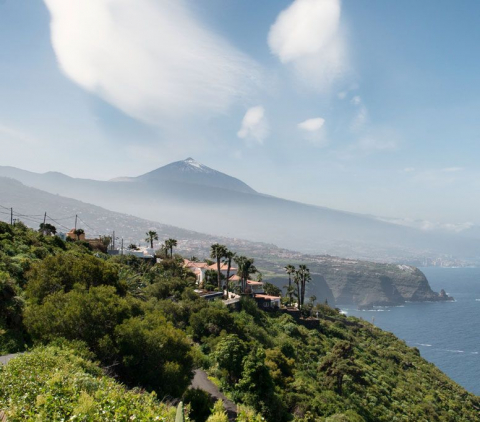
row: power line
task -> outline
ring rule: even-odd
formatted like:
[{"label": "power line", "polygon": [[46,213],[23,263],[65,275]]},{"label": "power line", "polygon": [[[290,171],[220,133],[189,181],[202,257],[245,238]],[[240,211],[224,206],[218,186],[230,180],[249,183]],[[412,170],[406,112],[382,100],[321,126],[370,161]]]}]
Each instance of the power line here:
[{"label": "power line", "polygon": [[69,228],[63,225],[57,221],[52,218],[47,214],[47,218],[52,221],[59,226],[67,230],[71,230]]}]

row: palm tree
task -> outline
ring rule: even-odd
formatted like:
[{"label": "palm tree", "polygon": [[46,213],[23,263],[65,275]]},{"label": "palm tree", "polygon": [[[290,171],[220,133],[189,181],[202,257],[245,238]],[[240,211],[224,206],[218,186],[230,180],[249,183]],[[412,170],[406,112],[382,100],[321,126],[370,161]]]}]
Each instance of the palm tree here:
[{"label": "palm tree", "polygon": [[156,231],[149,230],[146,234],[147,237],[145,239],[146,242],[150,243],[150,246],[152,250],[153,248],[153,241],[156,240],[158,241],[158,235]]},{"label": "palm tree", "polygon": [[229,288],[229,281],[231,268],[232,260],[237,256],[234,252],[227,249],[226,250],[224,255],[225,261],[223,262],[227,263],[226,288],[226,296],[228,300]]},{"label": "palm tree", "polygon": [[238,270],[237,274],[241,279],[241,285],[242,283],[241,289],[242,293],[245,293],[248,278],[252,274],[258,272],[254,265],[254,261],[252,258],[248,258],[244,256],[238,256],[234,259],[238,266]]},{"label": "palm tree", "polygon": [[305,266],[307,265],[299,265],[299,269],[297,270],[296,275],[298,275],[299,283],[299,303],[300,307],[303,307],[304,303],[306,284],[307,283],[311,281],[310,270]]},{"label": "palm tree", "polygon": [[80,240],[80,236],[84,234],[86,232],[82,229],[76,229],[74,232],[75,236],[76,234],[77,240],[77,241]]},{"label": "palm tree", "polygon": [[297,306],[299,310],[301,307],[301,279],[299,271],[295,271],[293,279],[293,281],[296,287]]},{"label": "palm tree", "polygon": [[165,241],[165,246],[166,250],[170,250],[170,256],[173,260],[173,247],[177,247],[177,240],[172,238],[170,238]]},{"label": "palm tree", "polygon": [[227,250],[226,246],[216,243],[212,245],[211,246],[211,251],[210,256],[212,259],[216,259],[217,267],[217,278],[218,288],[221,289],[221,270],[220,272],[221,266],[221,261],[225,256]]},{"label": "palm tree", "polygon": [[290,303],[292,303],[293,299],[292,280],[292,274],[294,274],[296,269],[295,270],[295,266],[289,264],[285,267],[284,268],[289,278],[289,282],[287,291],[289,295],[290,299]]}]

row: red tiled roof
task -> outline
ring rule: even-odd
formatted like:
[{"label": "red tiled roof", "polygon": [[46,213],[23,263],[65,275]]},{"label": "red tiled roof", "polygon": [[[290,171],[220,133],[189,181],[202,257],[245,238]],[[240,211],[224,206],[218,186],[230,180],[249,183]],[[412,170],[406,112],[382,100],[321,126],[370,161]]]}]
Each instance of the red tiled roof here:
[{"label": "red tiled roof", "polygon": [[[220,265],[220,270],[223,271],[228,271],[228,264],[226,264],[224,263]],[[217,265],[216,263],[211,265],[208,268],[212,270],[217,270]],[[231,272],[233,272],[237,271],[237,268],[236,268],[232,266],[230,269]]]},{"label": "red tiled roof", "polygon": [[267,295],[261,294],[256,294],[255,297],[266,299],[273,300],[280,300],[280,297]]},{"label": "red tiled roof", "polygon": [[240,281],[241,279],[238,275],[234,274],[236,275],[232,275],[229,279],[231,281]]},{"label": "red tiled roof", "polygon": [[251,280],[247,280],[247,284],[254,285],[263,285],[263,282]]},{"label": "red tiled roof", "polygon": [[195,262],[184,259],[184,266],[190,268],[208,268],[208,264],[204,262]]}]

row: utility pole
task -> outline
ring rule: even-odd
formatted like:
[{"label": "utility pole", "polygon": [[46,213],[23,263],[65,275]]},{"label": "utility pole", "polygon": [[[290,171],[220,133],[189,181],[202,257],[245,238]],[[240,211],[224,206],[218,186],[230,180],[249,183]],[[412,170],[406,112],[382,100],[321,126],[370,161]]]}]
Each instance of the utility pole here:
[{"label": "utility pole", "polygon": [[13,227],[13,208],[11,208],[11,224]]},{"label": "utility pole", "polygon": [[123,255],[124,249],[123,241],[124,242],[123,237],[122,236],[121,243],[121,255]]},{"label": "utility pole", "polygon": [[77,220],[78,216],[76,214],[75,219],[75,232],[77,229]]},{"label": "utility pole", "polygon": [[112,250],[115,250],[115,231],[113,231],[112,242]]},{"label": "utility pole", "polygon": [[46,211],[44,215],[43,225],[43,229],[42,234],[45,235],[46,231],[45,227],[47,214]]}]

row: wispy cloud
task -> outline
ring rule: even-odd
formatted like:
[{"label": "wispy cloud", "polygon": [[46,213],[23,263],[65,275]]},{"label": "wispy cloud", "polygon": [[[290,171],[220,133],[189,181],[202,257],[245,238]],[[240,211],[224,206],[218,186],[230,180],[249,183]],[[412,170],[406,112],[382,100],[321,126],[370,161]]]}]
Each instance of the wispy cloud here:
[{"label": "wispy cloud", "polygon": [[19,141],[23,144],[34,145],[38,145],[39,141],[31,136],[23,132],[9,126],[4,125],[0,123],[0,139],[5,138],[8,140],[12,140],[17,142]]},{"label": "wispy cloud", "polygon": [[363,129],[368,119],[368,111],[360,96],[356,95],[349,101],[355,108],[355,115],[352,122],[351,127],[353,131],[357,132]]},{"label": "wispy cloud", "polygon": [[396,140],[386,137],[367,136],[363,138],[358,142],[358,148],[365,151],[389,151],[396,150],[398,146]]},{"label": "wispy cloud", "polygon": [[242,139],[246,140],[249,145],[253,141],[262,145],[264,141],[269,134],[269,126],[267,120],[265,116],[265,110],[263,106],[259,105],[248,109],[243,118],[240,130],[237,132],[237,136]]},{"label": "wispy cloud", "polygon": [[254,61],[207,28],[192,14],[184,0],[138,0],[134,2],[127,0],[44,0],[51,14],[51,39],[59,64],[67,76],[86,89],[98,95],[130,116],[151,124],[161,124],[172,117],[182,117],[194,114],[206,115],[224,113],[232,103],[242,96],[246,97],[259,78],[259,67]]},{"label": "wispy cloud", "polygon": [[451,173],[463,171],[465,169],[462,167],[446,167],[448,168],[443,168],[442,171],[447,173]]},{"label": "wispy cloud", "polygon": [[346,54],[345,43],[340,28],[341,4],[340,0],[295,0],[290,6],[279,14],[275,23],[271,26],[268,38],[268,43],[272,53],[278,57],[282,63],[292,65],[297,73],[301,80],[320,90],[327,88],[346,70]]}]

